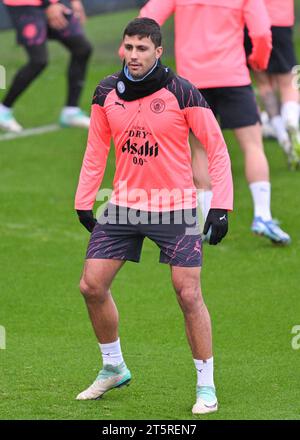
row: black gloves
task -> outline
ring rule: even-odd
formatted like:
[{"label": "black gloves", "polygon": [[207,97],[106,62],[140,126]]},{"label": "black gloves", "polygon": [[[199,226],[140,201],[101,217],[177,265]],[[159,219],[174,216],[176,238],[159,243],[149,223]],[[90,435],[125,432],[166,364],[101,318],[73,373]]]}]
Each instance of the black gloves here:
[{"label": "black gloves", "polygon": [[210,209],[205,223],[203,233],[206,235],[211,227],[211,234],[209,238],[209,244],[215,245],[219,243],[223,239],[227,233],[228,229],[228,219],[227,210],[223,209]]},{"label": "black gloves", "polygon": [[79,219],[80,223],[90,232],[92,232],[97,222],[98,221],[94,218],[93,211],[91,210],[77,210],[77,212]]}]

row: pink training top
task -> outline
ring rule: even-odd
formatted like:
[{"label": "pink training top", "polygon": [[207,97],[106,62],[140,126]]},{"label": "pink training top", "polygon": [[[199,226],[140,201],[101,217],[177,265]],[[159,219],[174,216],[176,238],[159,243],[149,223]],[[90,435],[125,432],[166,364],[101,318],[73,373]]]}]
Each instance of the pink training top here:
[{"label": "pink training top", "polygon": [[246,57],[244,47],[244,26],[247,25],[253,44],[253,53],[257,59],[259,56],[261,69],[267,66],[272,47],[271,42],[270,21],[263,0],[151,0],[141,9],[140,16],[152,18],[162,25],[171,14],[175,12],[175,51],[177,70],[180,75],[186,78],[199,88],[205,88],[249,85],[251,81],[246,63]]},{"label": "pink training top", "polygon": [[271,20],[271,24],[274,26],[285,26],[289,27],[294,25],[295,20],[294,9],[294,0],[264,0],[266,6]]},{"label": "pink training top", "polygon": [[231,210],[233,206],[233,189],[229,154],[221,131],[215,118],[199,91],[187,81],[177,76],[165,87],[150,95],[140,99],[128,102],[119,98],[115,89],[118,78],[117,74],[102,80],[96,90],[92,105],[90,126],[86,151],[83,160],[75,201],[75,208],[81,210],[91,210],[103,178],[112,137],[115,145],[116,167],[113,185],[114,189],[111,202],[118,205],[149,211],[166,211],[188,209],[196,206],[196,191],[193,181],[190,147],[188,141],[190,128],[207,151],[213,192],[212,208],[221,208]]},{"label": "pink training top", "polygon": [[12,6],[47,6],[53,3],[56,3],[60,0],[3,0],[3,2],[5,5]]}]

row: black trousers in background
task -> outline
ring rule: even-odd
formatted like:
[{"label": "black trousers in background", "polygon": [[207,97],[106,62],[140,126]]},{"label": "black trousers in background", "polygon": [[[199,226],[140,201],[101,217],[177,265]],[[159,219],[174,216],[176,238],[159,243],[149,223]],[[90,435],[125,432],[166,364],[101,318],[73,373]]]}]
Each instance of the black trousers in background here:
[{"label": "black trousers in background", "polygon": [[[78,106],[80,96],[84,83],[88,63],[92,50],[92,46],[83,34],[67,37],[60,41],[68,50],[71,56],[67,71],[68,87],[66,106]],[[17,72],[9,89],[2,103],[8,107],[12,107],[15,102],[18,98],[26,89],[40,74],[48,64],[48,57],[47,42],[40,45],[24,46],[28,56],[28,62]]]}]

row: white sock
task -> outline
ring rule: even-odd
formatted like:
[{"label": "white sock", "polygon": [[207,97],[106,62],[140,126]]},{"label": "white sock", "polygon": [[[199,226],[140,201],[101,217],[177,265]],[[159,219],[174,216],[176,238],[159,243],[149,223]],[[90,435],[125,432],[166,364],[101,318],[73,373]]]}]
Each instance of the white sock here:
[{"label": "white sock", "polygon": [[194,359],[194,363],[197,371],[197,386],[209,386],[214,387],[213,372],[213,357],[210,358],[206,360],[198,360]]},{"label": "white sock", "polygon": [[70,116],[76,114],[80,109],[79,107],[67,106],[66,106],[62,109],[62,113],[67,116]]},{"label": "white sock", "polygon": [[251,191],[254,205],[254,217],[261,217],[265,222],[272,219],[270,206],[271,200],[271,186],[270,182],[264,181],[259,182],[254,182],[248,185]]},{"label": "white sock", "polygon": [[1,103],[0,104],[0,112],[4,112],[4,113],[12,111],[10,110],[12,109],[6,106]]},{"label": "white sock", "polygon": [[293,129],[298,129],[299,127],[299,120],[300,116],[299,103],[295,101],[289,101],[282,104],[281,109],[281,113],[284,123],[287,128],[288,129],[292,128]]},{"label": "white sock", "polygon": [[282,144],[288,141],[289,139],[287,131],[283,120],[281,116],[279,115],[277,115],[271,118],[271,124],[275,132],[279,143]]},{"label": "white sock", "polygon": [[199,190],[198,188],[197,192],[197,196],[198,206],[200,207],[203,217],[204,221],[204,223],[206,219],[211,206],[212,196],[213,198],[213,192],[210,190]]},{"label": "white sock", "polygon": [[118,337],[118,340],[114,342],[106,344],[99,344],[100,349],[102,356],[103,361],[103,365],[107,364],[115,366],[120,364],[124,361],[123,358],[120,345],[120,340]]}]

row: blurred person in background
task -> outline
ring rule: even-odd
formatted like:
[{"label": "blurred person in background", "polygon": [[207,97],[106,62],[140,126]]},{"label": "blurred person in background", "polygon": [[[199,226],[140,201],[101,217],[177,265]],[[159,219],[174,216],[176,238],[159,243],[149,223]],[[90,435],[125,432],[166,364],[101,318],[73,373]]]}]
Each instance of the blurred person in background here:
[{"label": "blurred person in background", "polygon": [[[295,169],[300,167],[300,144],[299,121],[300,116],[299,99],[299,91],[297,85],[297,80],[293,69],[297,64],[293,40],[293,27],[295,22],[294,9],[294,0],[286,0],[283,5],[281,0],[264,0],[271,22],[272,39],[273,47],[267,68],[263,71],[253,71],[262,104],[268,116],[268,120],[279,143],[283,149],[287,156],[289,167]],[[245,46],[247,54],[251,53],[252,44],[246,29],[245,38]]]},{"label": "blurred person in background", "polygon": [[13,113],[13,106],[20,96],[41,73],[48,64],[48,56],[47,43],[48,39],[57,39],[70,53],[71,57],[67,73],[68,87],[66,103],[60,114],[60,125],[67,127],[83,127],[88,128],[90,120],[82,111],[78,105],[79,100],[84,83],[88,63],[92,50],[91,44],[85,36],[82,26],[86,19],[85,12],[81,0],[72,0],[69,7],[63,4],[58,0],[3,0],[9,13],[13,25],[16,31],[18,43],[23,46],[27,54],[28,62],[18,70],[0,106],[0,129],[12,132],[20,132],[23,128],[15,119]]},{"label": "blurred person in background", "polygon": [[[244,28],[247,24],[253,48],[247,60],[254,70],[263,70],[267,67],[272,47],[269,15],[262,0],[228,0],[226,3],[222,0],[151,0],[140,10],[140,17],[151,17],[161,25],[174,13],[175,17],[175,54],[178,73],[196,85],[219,120],[222,128],[233,130],[244,156],[246,177],[253,200],[254,210],[254,217],[251,229],[255,234],[264,236],[277,244],[290,244],[290,238],[271,217],[271,188],[268,162],[264,152],[259,113],[251,82],[244,49]],[[193,156],[193,171],[195,184],[199,191],[199,204],[205,221],[211,203],[212,193],[207,164],[207,156],[203,148],[197,148],[198,141],[191,132],[190,140]]]}]

